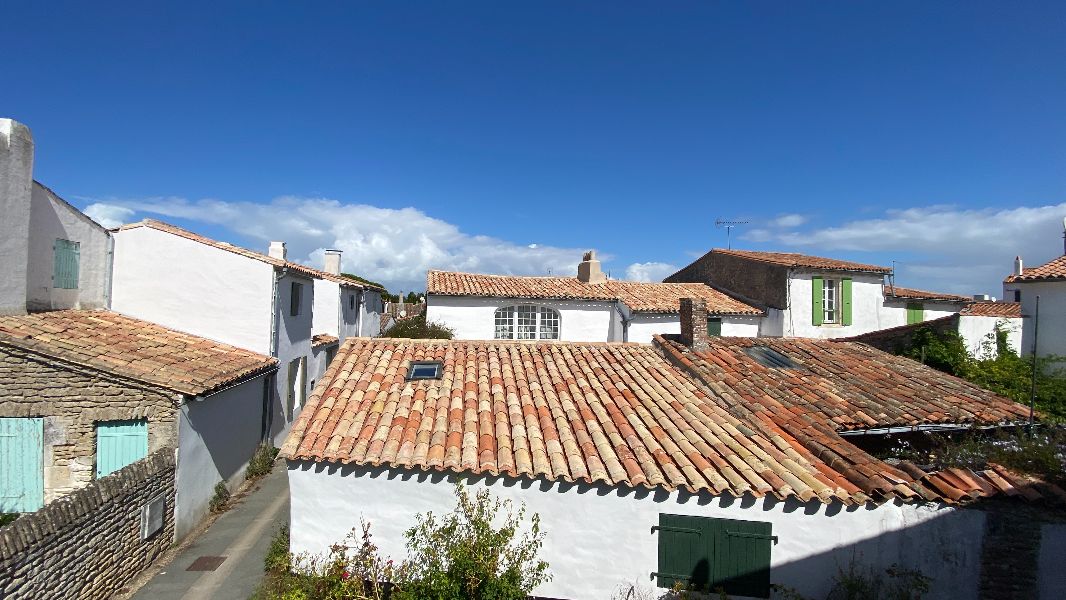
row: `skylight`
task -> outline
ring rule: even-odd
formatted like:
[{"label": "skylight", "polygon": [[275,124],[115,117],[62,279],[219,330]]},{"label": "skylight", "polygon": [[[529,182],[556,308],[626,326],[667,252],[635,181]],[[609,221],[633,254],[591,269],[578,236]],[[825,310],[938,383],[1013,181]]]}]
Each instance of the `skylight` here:
[{"label": "skylight", "polygon": [[438,361],[412,361],[409,367],[407,380],[440,379],[442,372],[442,363]]},{"label": "skylight", "polygon": [[784,369],[793,369],[799,366],[785,355],[767,346],[751,346],[744,349],[745,353],[754,359],[762,365],[769,368]]}]

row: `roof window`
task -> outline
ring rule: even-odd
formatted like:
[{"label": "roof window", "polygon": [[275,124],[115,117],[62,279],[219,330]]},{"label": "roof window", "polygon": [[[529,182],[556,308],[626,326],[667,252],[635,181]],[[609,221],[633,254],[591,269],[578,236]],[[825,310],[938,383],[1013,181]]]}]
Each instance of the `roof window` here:
[{"label": "roof window", "polygon": [[442,375],[443,366],[441,362],[437,361],[411,361],[409,368],[407,378],[409,381],[413,380],[440,379]]},{"label": "roof window", "polygon": [[767,368],[784,369],[794,369],[799,366],[785,355],[767,346],[756,345],[745,348],[744,352],[749,356]]}]

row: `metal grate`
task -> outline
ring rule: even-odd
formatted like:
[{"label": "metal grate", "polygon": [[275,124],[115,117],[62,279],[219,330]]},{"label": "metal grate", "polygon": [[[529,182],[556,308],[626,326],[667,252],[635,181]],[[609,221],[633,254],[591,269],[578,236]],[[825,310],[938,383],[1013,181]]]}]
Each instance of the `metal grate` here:
[{"label": "metal grate", "polygon": [[185,571],[214,571],[226,560],[227,556],[201,556],[194,561]]}]

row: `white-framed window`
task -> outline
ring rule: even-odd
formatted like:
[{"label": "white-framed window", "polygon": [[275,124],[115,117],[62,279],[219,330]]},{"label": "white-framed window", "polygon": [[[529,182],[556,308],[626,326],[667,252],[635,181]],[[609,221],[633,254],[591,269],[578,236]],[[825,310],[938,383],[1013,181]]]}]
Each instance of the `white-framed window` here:
[{"label": "white-framed window", "polygon": [[830,279],[823,279],[823,295],[822,299],[823,315],[823,323],[840,323],[840,309],[841,289],[840,280]]},{"label": "white-framed window", "polygon": [[496,310],[494,315],[495,339],[512,339],[529,340],[540,339],[544,340],[559,339],[560,335],[560,316],[558,311],[548,307],[529,305],[512,306],[502,307]]}]

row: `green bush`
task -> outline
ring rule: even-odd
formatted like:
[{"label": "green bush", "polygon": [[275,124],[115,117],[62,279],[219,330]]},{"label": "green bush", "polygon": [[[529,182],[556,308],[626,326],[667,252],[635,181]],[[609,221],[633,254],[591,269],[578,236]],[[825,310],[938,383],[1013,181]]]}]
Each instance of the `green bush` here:
[{"label": "green bush", "polygon": [[384,337],[419,339],[452,339],[454,335],[454,330],[438,323],[427,322],[425,314],[421,314],[398,321],[388,330],[384,333]]},{"label": "green bush", "polygon": [[214,494],[209,503],[209,508],[212,513],[219,513],[225,511],[228,507],[229,502],[231,495],[224,481],[219,481],[214,488]]},{"label": "green bush", "polygon": [[0,513],[0,527],[7,525],[16,520],[20,515],[19,513]]},{"label": "green bush", "polygon": [[258,446],[249,463],[246,472],[246,479],[255,479],[269,474],[272,470],[276,458],[280,450],[267,443],[263,443]]}]

